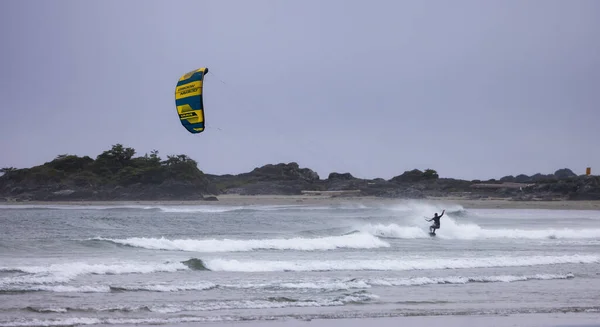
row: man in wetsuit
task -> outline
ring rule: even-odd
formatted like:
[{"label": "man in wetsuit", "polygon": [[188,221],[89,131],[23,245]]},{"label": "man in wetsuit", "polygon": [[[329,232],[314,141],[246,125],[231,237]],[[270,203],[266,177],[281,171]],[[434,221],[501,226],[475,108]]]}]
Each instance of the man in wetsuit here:
[{"label": "man in wetsuit", "polygon": [[434,224],[430,226],[430,233],[435,234],[435,230],[438,229],[440,229],[440,218],[444,215],[445,211],[445,208],[442,212],[442,214],[438,216],[437,212],[436,214],[435,212],[434,217],[428,220],[426,219],[428,222],[433,220],[434,222]]}]

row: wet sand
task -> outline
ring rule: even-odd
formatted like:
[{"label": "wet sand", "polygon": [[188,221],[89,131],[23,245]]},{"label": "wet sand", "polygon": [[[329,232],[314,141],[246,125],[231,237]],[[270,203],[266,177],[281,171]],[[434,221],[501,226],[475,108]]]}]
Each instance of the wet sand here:
[{"label": "wet sand", "polygon": [[[270,327],[362,327],[367,326],[390,327],[419,327],[423,326],[432,327],[478,327],[482,326],[497,327],[594,327],[600,327],[599,313],[554,313],[552,314],[523,314],[513,315],[449,316],[424,316],[369,318],[298,320],[294,319],[267,321],[259,321],[200,323],[176,323],[169,326],[189,327],[194,326],[215,327],[234,326],[257,327],[261,326]],[[151,327],[153,325],[136,325]]]}]

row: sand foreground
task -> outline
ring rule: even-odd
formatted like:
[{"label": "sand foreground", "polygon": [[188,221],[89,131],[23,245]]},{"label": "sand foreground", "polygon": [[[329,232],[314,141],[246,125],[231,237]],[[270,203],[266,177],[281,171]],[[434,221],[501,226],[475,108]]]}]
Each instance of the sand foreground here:
[{"label": "sand foreground", "polygon": [[[273,327],[362,327],[367,326],[390,327],[419,327],[423,326],[432,327],[478,327],[483,326],[508,327],[600,327],[600,320],[597,313],[571,313],[537,314],[530,314],[461,316],[426,316],[369,318],[297,320],[293,319],[266,321],[259,321],[200,323],[176,323],[170,326],[188,327],[195,326],[212,327],[235,326],[256,327],[260,326]],[[142,324],[136,326],[147,326]]]}]

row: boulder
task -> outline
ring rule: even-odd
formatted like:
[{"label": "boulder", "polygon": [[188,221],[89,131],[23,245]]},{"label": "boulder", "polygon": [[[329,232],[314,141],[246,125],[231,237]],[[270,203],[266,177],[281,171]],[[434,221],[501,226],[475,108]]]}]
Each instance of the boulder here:
[{"label": "boulder", "polygon": [[328,179],[331,180],[335,179],[340,180],[351,180],[355,178],[349,173],[341,173],[333,172],[329,174]]},{"label": "boulder", "polygon": [[566,179],[574,177],[577,177],[577,175],[571,170],[567,168],[563,168],[556,171],[554,174],[558,179]]},{"label": "boulder", "polygon": [[414,169],[410,171],[405,171],[403,174],[393,177],[390,181],[398,183],[407,182],[416,182],[421,180],[422,178],[423,172],[417,169]]}]

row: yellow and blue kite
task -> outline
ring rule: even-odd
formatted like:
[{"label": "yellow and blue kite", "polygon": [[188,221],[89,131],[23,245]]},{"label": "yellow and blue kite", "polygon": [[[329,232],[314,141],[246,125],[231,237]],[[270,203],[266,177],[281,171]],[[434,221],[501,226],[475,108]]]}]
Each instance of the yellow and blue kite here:
[{"label": "yellow and blue kite", "polygon": [[208,72],[208,68],[203,67],[185,74],[178,81],[175,92],[176,105],[178,114],[182,125],[191,133],[195,134],[203,132],[205,128],[205,123],[203,99],[203,85],[204,77]]}]

